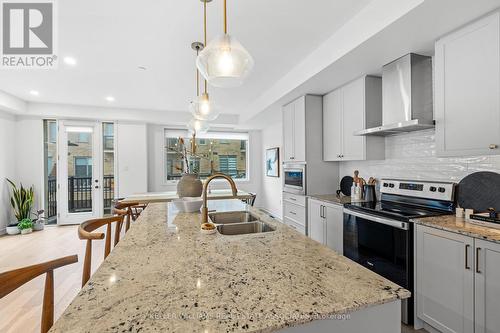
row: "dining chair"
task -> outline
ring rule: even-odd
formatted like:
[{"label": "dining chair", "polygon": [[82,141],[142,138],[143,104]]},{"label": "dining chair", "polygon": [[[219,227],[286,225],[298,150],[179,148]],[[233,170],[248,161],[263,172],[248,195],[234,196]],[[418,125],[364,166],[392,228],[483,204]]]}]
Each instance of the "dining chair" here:
[{"label": "dining chair", "polygon": [[[123,221],[124,215],[117,215],[117,216],[95,219],[86,221],[81,224],[78,229],[78,235],[81,240],[87,240],[82,277],[82,288],[90,278],[91,272],[92,242],[94,240],[101,240],[105,238],[104,259],[108,256],[111,251],[111,240],[112,224],[115,223],[114,247],[119,243],[121,228]],[[92,232],[106,224],[106,232]]]},{"label": "dining chair", "polygon": [[78,262],[78,255],[71,255],[42,263],[24,267],[1,273],[0,274],[0,298],[4,297],[28,282],[42,274],[46,274],[45,281],[45,285],[43,299],[41,326],[41,333],[47,333],[52,326],[54,319],[54,270],[58,268]]},{"label": "dining chair", "polygon": [[250,198],[244,199],[243,201],[247,204],[251,206],[254,206],[256,198],[256,194],[252,193],[248,193],[250,194]]},{"label": "dining chair", "polygon": [[135,221],[139,216],[145,208],[148,205],[137,203],[139,202],[118,202],[115,204],[115,208],[119,210],[124,210],[128,211],[126,217],[125,215],[126,231],[128,231],[130,227],[131,220]]}]

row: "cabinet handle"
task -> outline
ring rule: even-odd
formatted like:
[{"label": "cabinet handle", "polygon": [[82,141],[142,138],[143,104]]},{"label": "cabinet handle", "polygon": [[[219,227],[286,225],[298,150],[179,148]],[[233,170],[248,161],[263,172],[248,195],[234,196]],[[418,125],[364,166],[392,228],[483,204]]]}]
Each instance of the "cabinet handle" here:
[{"label": "cabinet handle", "polygon": [[289,200],[294,201],[296,201],[296,199],[292,197],[290,197]]},{"label": "cabinet handle", "polygon": [[290,214],[297,215],[295,212],[291,211],[289,211]]},{"label": "cabinet handle", "polygon": [[498,145],[494,144],[490,144],[489,147],[489,149],[494,150],[492,149],[497,149],[498,147]]},{"label": "cabinet handle", "polygon": [[323,218],[323,207],[321,204],[320,209],[320,217]]},{"label": "cabinet handle", "polygon": [[470,270],[470,267],[468,263],[468,250],[470,247],[469,243],[468,245],[467,243],[465,246],[465,269]]},{"label": "cabinet handle", "polygon": [[479,268],[479,257],[481,248],[479,247],[477,248],[476,249],[476,273],[482,274],[480,273],[482,273]]}]

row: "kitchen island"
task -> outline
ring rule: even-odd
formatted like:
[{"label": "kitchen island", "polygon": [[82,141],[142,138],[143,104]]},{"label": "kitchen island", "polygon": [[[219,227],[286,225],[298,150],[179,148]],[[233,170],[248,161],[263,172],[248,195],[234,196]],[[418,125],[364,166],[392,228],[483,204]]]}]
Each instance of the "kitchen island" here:
[{"label": "kitchen island", "polygon": [[199,230],[200,214],[178,213],[169,203],[151,203],[51,329],[51,332],[246,332],[378,332],[382,333],[400,332],[400,301],[411,296],[408,291],[297,232],[257,209],[243,205],[239,200],[209,201],[209,209],[232,211],[246,209],[276,230],[271,232],[231,236],[218,234],[202,235]]}]

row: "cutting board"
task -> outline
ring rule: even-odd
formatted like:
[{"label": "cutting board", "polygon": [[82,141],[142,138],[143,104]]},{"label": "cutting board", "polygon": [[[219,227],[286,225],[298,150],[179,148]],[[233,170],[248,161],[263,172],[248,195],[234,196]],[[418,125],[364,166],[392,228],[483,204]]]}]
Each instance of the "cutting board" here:
[{"label": "cutting board", "polygon": [[476,172],[466,177],[460,181],[457,187],[457,201],[461,208],[473,209],[477,212],[484,212],[488,210],[488,208],[494,208],[500,212],[500,174],[492,172]]}]

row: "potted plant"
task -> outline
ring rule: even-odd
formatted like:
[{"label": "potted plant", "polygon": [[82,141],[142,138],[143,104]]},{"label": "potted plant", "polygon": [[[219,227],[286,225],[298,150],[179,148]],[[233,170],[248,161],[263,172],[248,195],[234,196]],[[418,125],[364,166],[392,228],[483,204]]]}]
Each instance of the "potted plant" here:
[{"label": "potted plant", "polygon": [[31,222],[30,218],[31,212],[33,206],[34,198],[34,191],[32,186],[28,189],[21,184],[19,188],[11,180],[7,179],[12,187],[11,205],[14,210],[15,217],[17,222],[12,223],[7,226],[7,234],[15,234],[19,233],[18,225],[22,220],[27,219]]},{"label": "potted plant", "polygon": [[34,219],[32,219],[33,225],[33,230],[35,231],[39,231],[44,230],[44,226],[45,224],[46,218],[41,215],[45,212],[44,211],[42,208],[42,210],[38,210],[34,213],[32,214],[37,217]]},{"label": "potted plant", "polygon": [[21,234],[27,234],[32,232],[33,224],[32,220],[28,218],[25,218],[19,222],[17,226],[21,232]]}]

